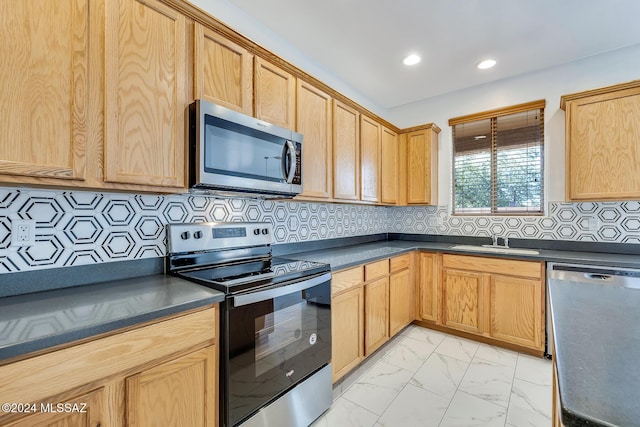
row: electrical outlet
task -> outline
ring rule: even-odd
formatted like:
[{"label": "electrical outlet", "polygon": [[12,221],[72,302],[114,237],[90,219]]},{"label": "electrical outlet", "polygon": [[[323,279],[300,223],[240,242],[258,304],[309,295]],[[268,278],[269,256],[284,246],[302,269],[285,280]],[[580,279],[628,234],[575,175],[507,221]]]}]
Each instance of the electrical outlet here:
[{"label": "electrical outlet", "polygon": [[589,218],[588,219],[588,224],[587,224],[589,232],[590,231],[597,231],[600,227],[601,226],[599,218],[591,217]]},{"label": "electrical outlet", "polygon": [[12,246],[29,246],[34,244],[35,240],[35,221],[31,220],[13,220],[12,223]]}]

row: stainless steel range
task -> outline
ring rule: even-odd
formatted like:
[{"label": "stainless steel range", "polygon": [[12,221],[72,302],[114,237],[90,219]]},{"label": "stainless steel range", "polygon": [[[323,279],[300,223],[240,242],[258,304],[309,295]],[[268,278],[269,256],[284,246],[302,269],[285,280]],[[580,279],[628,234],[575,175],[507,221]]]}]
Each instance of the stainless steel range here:
[{"label": "stainless steel range", "polygon": [[330,290],[331,273],[328,265],[313,262],[290,260],[271,256],[271,226],[267,223],[197,223],[193,224],[170,224],[167,231],[169,252],[167,268],[170,273],[226,293],[226,297],[221,310],[220,369],[220,427],[244,426],[308,426],[330,406],[332,399],[331,368],[331,323]]}]

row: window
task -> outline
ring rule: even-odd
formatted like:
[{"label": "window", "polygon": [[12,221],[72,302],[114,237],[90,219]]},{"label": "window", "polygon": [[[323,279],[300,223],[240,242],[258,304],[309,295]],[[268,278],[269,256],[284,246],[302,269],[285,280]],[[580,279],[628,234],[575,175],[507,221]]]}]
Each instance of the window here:
[{"label": "window", "polygon": [[522,214],[541,214],[543,210],[543,180],[544,100],[451,119],[448,124],[453,127],[453,169],[452,186],[453,214],[493,215]]}]

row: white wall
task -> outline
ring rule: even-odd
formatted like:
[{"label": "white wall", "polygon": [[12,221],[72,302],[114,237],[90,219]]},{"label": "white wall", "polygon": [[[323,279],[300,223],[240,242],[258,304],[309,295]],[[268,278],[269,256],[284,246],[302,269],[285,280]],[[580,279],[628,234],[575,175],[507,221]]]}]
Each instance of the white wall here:
[{"label": "white wall", "polygon": [[225,0],[187,0],[193,4],[246,37],[265,48],[321,81],[340,93],[381,117],[386,118],[389,110],[380,106],[364,95],[331,74],[325,69],[309,59],[304,53],[294,47],[261,23],[236,6]]},{"label": "white wall", "polygon": [[591,57],[556,67],[455,92],[399,107],[390,110],[388,120],[402,128],[409,127],[433,121],[442,129],[439,139],[439,205],[449,205],[452,155],[451,128],[447,125],[450,118],[542,99],[546,99],[545,120],[545,195],[547,201],[564,201],[564,163],[565,159],[564,146],[564,112],[559,107],[560,99],[562,95],[633,80],[640,78],[640,44],[612,52]]}]

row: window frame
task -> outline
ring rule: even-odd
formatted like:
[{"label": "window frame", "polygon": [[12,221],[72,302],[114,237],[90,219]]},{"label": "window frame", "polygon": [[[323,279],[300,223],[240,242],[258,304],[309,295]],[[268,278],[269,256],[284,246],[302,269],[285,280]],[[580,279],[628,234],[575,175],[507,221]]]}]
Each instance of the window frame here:
[{"label": "window frame", "polygon": [[[545,196],[544,173],[544,110],[546,106],[546,100],[543,99],[526,103],[481,112],[449,119],[449,125],[452,129],[451,186],[450,192],[451,202],[451,215],[456,216],[544,216],[544,204]],[[523,210],[505,211],[499,211],[497,204],[497,197],[494,197],[494,192],[497,191],[497,181],[498,181],[496,156],[497,154],[497,145],[495,127],[495,123],[499,117],[511,115],[535,110],[539,110],[540,116],[540,210],[532,211]],[[492,134],[491,148],[490,152],[491,160],[491,178],[492,192],[490,212],[485,211],[479,212],[456,212],[455,201],[455,186],[456,182],[455,177],[455,149],[454,126],[474,122],[482,121],[487,119],[491,120]]]}]

